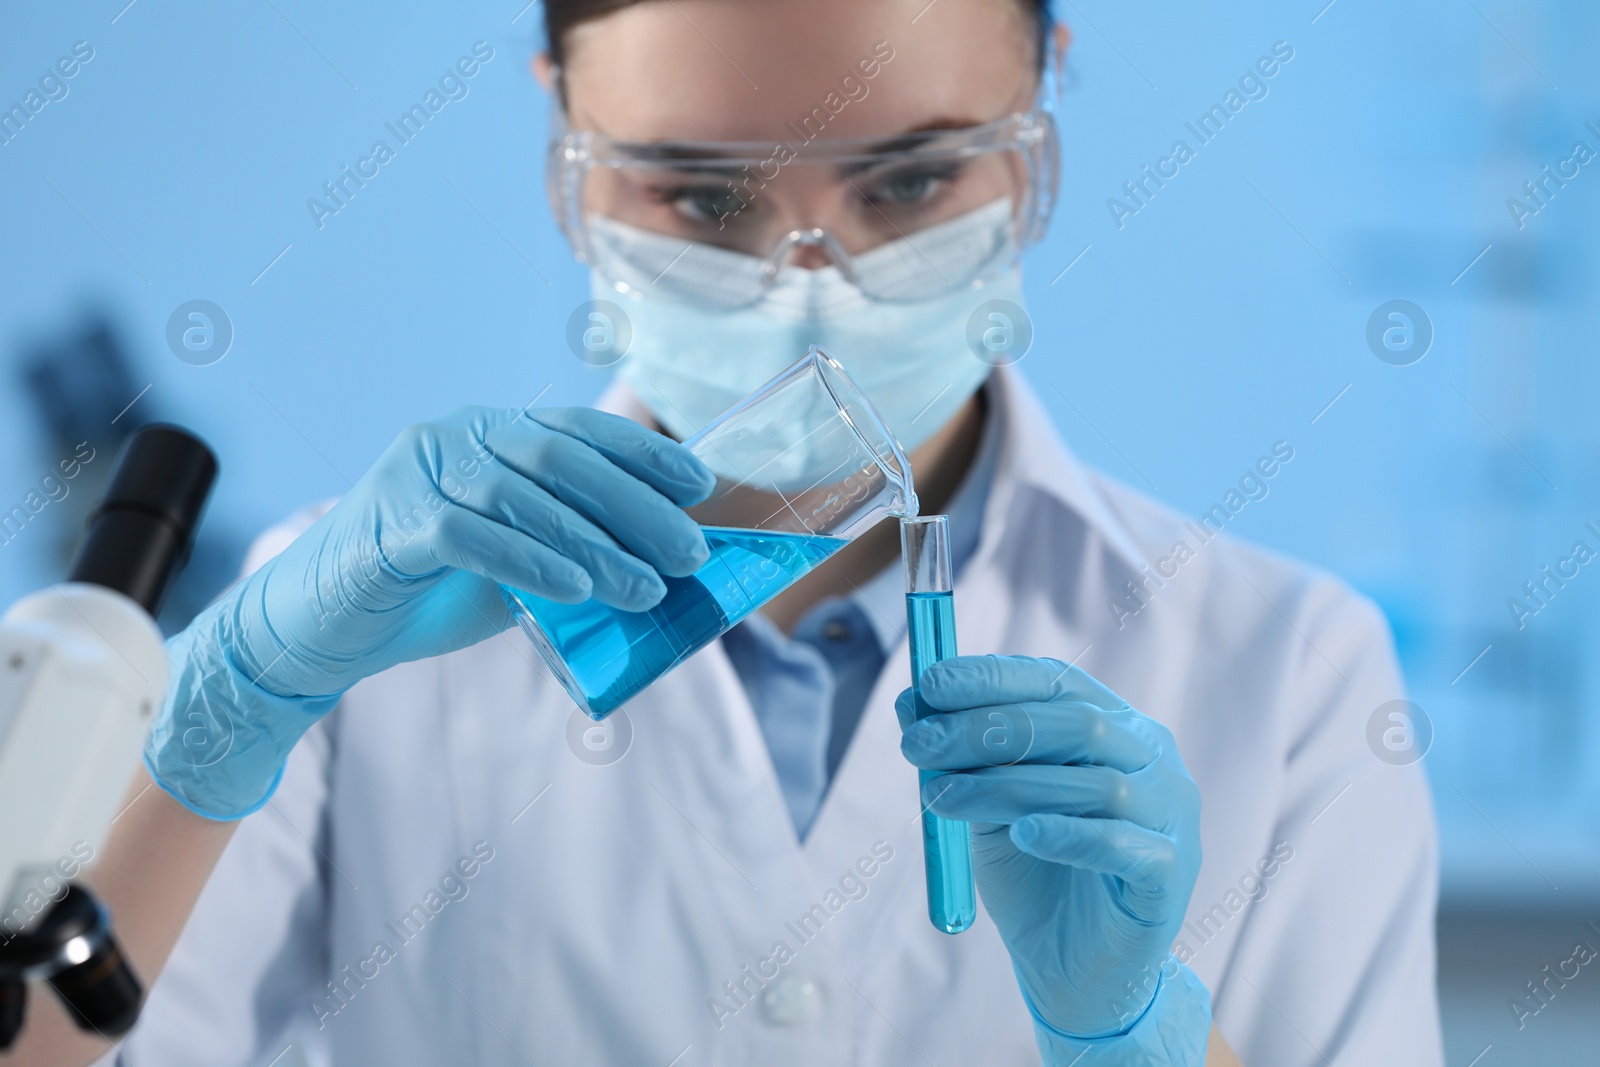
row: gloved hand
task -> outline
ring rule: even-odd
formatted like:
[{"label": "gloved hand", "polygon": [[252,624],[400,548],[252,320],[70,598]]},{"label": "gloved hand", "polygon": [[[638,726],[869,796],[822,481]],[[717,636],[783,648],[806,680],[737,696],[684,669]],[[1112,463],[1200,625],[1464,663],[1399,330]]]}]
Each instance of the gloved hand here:
[{"label": "gloved hand", "polygon": [[919,768],[952,772],[927,781],[922,800],[936,815],[971,823],[976,881],[982,901],[1008,948],[1047,1063],[1071,1061],[1087,1045],[1097,1047],[1096,1063],[1202,1064],[1210,1025],[1210,997],[1197,978],[1168,954],[1187,907],[1200,867],[1199,793],[1167,728],[1137,711],[1084,671],[1052,659],[965,655],[933,664],[921,675],[921,698],[938,713],[915,722],[911,689],[897,701],[906,758]]},{"label": "gloved hand", "polygon": [[707,561],[709,553],[701,528],[680,509],[708,496],[715,478],[684,446],[619,416],[584,408],[535,410],[468,408],[406,430],[347,495],[287,548],[196,618],[168,647],[175,681],[144,751],[153,779],[192,810],[217,820],[242,817],[267,802],[293,744],[353,683],[402,662],[447,653],[490,637],[513,624],[497,582],[565,603],[594,599],[631,612],[650,608],[666,593],[660,575],[687,576]]}]

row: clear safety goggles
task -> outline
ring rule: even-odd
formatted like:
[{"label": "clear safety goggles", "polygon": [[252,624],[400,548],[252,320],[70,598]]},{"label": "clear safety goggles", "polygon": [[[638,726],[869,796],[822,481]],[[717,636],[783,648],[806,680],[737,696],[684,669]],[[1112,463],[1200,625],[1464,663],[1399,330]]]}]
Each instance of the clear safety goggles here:
[{"label": "clear safety goggles", "polygon": [[1034,109],[978,126],[917,132],[888,138],[805,138],[806,128],[791,129],[791,139],[777,142],[628,142],[591,131],[555,130],[546,177],[552,206],[578,258],[624,289],[665,291],[731,308],[757,303],[786,267],[831,265],[867,296],[882,301],[917,301],[979,284],[1010,268],[1046,228],[1056,191],[1058,150],[1055,124],[1048,110]]}]

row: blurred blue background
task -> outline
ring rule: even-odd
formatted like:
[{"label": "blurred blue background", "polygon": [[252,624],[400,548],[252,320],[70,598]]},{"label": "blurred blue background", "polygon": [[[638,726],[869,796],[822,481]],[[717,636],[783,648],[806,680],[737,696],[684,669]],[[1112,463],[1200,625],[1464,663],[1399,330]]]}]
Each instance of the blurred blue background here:
[{"label": "blurred blue background", "polygon": [[[1291,442],[1296,457],[1229,530],[1338,572],[1378,601],[1392,619],[1413,696],[1436,731],[1428,758],[1444,843],[1441,984],[1451,1064],[1593,1061],[1600,978],[1518,1030],[1504,1002],[1578,939],[1600,940],[1600,677],[1594,667],[1600,563],[1584,567],[1520,627],[1507,603],[1582,540],[1600,550],[1600,449],[1595,236],[1600,228],[1600,162],[1585,165],[1520,221],[1507,205],[1583,142],[1600,153],[1600,9],[1585,0],[1438,0],[1126,5],[1084,0],[1057,6],[1076,34],[1061,105],[1065,175],[1051,237],[1029,255],[1028,295],[1038,338],[1024,365],[1077,451],[1105,470],[1195,515],[1209,508],[1275,440]],[[0,146],[0,512],[23,502],[86,439],[96,451],[66,495],[0,538],[0,604],[55,578],[122,431],[155,417],[180,420],[215,444],[224,470],[195,566],[167,621],[174,624],[228,581],[250,537],[297,507],[347,489],[403,425],[462,403],[586,403],[605,378],[567,353],[564,325],[588,289],[544,206],[542,165],[548,102],[527,70],[543,11],[520,0],[430,5],[96,0],[0,13],[0,108],[10,108],[80,40],[93,50],[66,88]],[[480,39],[494,50],[468,88],[319,229],[306,205]],[[1295,55],[1224,131],[1119,227],[1108,203],[1281,40]],[[165,342],[169,315],[194,298],[220,305],[236,333],[226,358],[205,367],[176,360]],[[1408,367],[1381,361],[1367,343],[1368,317],[1390,299],[1412,300],[1431,322],[1432,347]]]}]

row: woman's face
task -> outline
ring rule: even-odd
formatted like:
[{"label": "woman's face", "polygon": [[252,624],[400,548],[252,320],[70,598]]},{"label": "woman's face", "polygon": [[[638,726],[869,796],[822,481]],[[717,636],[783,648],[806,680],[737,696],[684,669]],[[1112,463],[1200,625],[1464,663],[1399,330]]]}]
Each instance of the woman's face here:
[{"label": "woman's face", "polygon": [[[564,79],[569,127],[634,142],[785,141],[799,149],[801,163],[782,167],[777,179],[736,185],[737,173],[684,178],[681,171],[615,170],[598,172],[585,190],[585,210],[648,230],[761,256],[790,230],[823,227],[836,235],[851,255],[1009,196],[1020,177],[1013,160],[1001,154],[953,165],[860,167],[841,178],[839,168],[805,165],[807,138],[887,138],[914,132],[980,125],[1029,108],[1037,86],[1035,28],[1017,0],[647,0],[576,27],[567,37]],[[815,266],[819,250],[803,250],[798,265]]]}]

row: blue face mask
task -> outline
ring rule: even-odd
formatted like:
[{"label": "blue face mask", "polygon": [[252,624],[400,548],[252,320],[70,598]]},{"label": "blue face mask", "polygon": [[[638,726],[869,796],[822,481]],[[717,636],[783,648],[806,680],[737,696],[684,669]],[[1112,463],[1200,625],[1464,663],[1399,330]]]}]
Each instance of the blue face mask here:
[{"label": "blue face mask", "polygon": [[[1000,358],[981,358],[968,343],[974,312],[989,300],[1023,303],[1018,267],[930,299],[890,303],[869,298],[833,265],[814,270],[785,265],[757,304],[729,309],[721,294],[743,291],[764,266],[758,258],[697,245],[692,256],[684,256],[685,242],[598,218],[592,220],[594,239],[614,244],[612,261],[693,263],[692,269],[666,283],[662,278],[616,285],[596,273],[591,280],[595,298],[616,300],[620,288],[628,298],[622,303],[631,323],[631,342],[617,370],[668,433],[681,439],[694,433],[806,353],[815,343],[841,361],[905,450],[913,450],[940,429],[974,393]],[[892,288],[892,279],[950,265],[953,276],[976,247],[1009,257],[1010,204],[1001,200],[907,239],[890,242],[856,258],[857,274],[873,270],[877,292]]]}]

